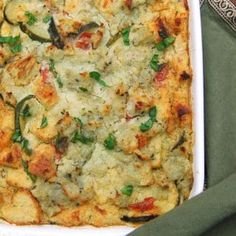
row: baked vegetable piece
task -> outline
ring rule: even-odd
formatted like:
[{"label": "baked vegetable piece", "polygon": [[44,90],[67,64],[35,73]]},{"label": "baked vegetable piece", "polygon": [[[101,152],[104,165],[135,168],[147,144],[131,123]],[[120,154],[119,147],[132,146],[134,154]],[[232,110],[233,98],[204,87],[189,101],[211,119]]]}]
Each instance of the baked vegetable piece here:
[{"label": "baked vegetable piece", "polygon": [[82,1],[74,0],[7,0],[0,3],[0,126],[0,218],[17,225],[34,224],[55,224],[67,226],[92,225],[100,227],[114,225],[130,225],[137,226],[166,213],[188,198],[192,187],[193,178],[192,169],[193,151],[191,97],[191,88],[192,75],[189,57],[188,30],[189,13],[185,0],[164,0],[160,1],[140,0],[86,0]]}]

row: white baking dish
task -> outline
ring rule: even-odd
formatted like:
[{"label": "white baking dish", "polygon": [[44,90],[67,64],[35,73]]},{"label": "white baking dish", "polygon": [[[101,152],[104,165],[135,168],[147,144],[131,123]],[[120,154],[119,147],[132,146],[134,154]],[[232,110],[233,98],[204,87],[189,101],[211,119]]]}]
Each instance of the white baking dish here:
[{"label": "white baking dish", "polygon": [[[202,51],[201,25],[200,16],[200,8],[198,0],[189,0],[190,10],[190,45],[191,61],[194,75],[192,88],[193,100],[194,128],[195,137],[194,160],[193,166],[194,172],[194,182],[190,197],[191,198],[203,191],[204,181],[204,110],[203,95],[204,97],[203,88],[203,74]],[[123,236],[135,229],[134,228],[128,227],[116,227],[96,228],[88,226],[89,227],[79,227],[69,228],[49,225],[47,226],[16,226],[7,224],[2,222],[0,225],[0,236],[62,236],[66,235],[73,236],[92,236],[100,234],[104,236]]]}]

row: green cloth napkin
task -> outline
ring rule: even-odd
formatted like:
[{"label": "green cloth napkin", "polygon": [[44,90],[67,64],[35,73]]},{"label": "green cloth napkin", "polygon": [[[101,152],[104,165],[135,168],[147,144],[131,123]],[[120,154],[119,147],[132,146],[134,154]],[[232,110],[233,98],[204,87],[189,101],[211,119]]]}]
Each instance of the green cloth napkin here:
[{"label": "green cloth napkin", "polygon": [[217,15],[206,2],[202,9],[202,21],[203,33],[204,55],[205,81],[205,114],[206,136],[206,164],[207,168],[206,179],[208,189],[204,192],[196,197],[186,202],[169,213],[150,222],[132,232],[129,236],[147,236],[151,235],[170,236],[194,236],[202,235],[206,236],[229,235],[236,235],[236,33],[232,31],[228,25]]}]

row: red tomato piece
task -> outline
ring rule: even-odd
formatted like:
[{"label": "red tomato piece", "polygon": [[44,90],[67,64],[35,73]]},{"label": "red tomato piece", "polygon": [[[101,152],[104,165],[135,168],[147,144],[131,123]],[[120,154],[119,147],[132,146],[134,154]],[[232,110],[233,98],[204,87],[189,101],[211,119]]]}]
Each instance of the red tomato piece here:
[{"label": "red tomato piece", "polygon": [[44,83],[47,82],[47,81],[49,77],[49,68],[46,66],[41,66],[40,71],[40,75],[41,73],[42,80]]},{"label": "red tomato piece", "polygon": [[132,0],[125,0],[125,4],[128,8],[130,11],[132,7]]},{"label": "red tomato piece", "polygon": [[91,48],[91,41],[92,33],[87,32],[83,32],[85,33],[82,33],[79,39],[76,43],[76,47],[84,50],[87,50]]},{"label": "red tomato piece", "polygon": [[142,202],[140,202],[133,204],[129,205],[129,208],[132,210],[139,211],[143,212],[144,211],[152,210],[155,206],[154,207],[155,198],[151,197],[147,197],[149,198],[145,198]]},{"label": "red tomato piece", "polygon": [[136,102],[135,106],[136,110],[142,110],[144,107],[144,103],[140,101]]},{"label": "red tomato piece", "polygon": [[147,136],[140,134],[138,134],[135,136],[138,142],[138,148],[140,149],[146,146],[148,142],[148,140]]},{"label": "red tomato piece", "polygon": [[160,71],[158,72],[157,73],[155,77],[155,81],[154,79],[156,85],[160,86],[163,85],[164,81],[165,80],[169,70],[168,64],[164,64]]}]

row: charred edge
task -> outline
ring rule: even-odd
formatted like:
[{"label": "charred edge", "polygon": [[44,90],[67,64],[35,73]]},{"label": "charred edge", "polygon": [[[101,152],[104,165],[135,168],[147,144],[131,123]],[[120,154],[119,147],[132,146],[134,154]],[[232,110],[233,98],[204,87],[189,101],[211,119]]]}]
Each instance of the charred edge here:
[{"label": "charred edge", "polygon": [[169,35],[168,31],[163,22],[160,18],[158,21],[159,28],[160,28],[158,32],[159,36],[163,39],[167,38]]},{"label": "charred edge", "polygon": [[70,37],[74,38],[79,36],[83,33],[89,30],[96,28],[100,27],[99,26],[96,22],[91,22],[85,25],[82,25],[78,30],[78,32],[74,33],[69,33],[69,37]]},{"label": "charred edge", "polygon": [[62,136],[58,135],[55,142],[56,151],[61,154],[64,154],[67,150],[69,145],[69,141],[68,137],[64,136],[60,137]]},{"label": "charred edge", "polygon": [[155,215],[148,215],[146,216],[142,216],[134,217],[124,216],[120,219],[123,221],[132,223],[136,223],[147,222],[159,216]]},{"label": "charred edge", "polygon": [[65,45],[64,44],[64,43],[61,38],[59,33],[58,32],[57,28],[55,24],[55,22],[53,18],[51,18],[51,19],[48,30],[50,36],[53,43],[53,46],[54,44],[57,48],[62,49],[63,49]]},{"label": "charred edge", "polygon": [[185,80],[184,81],[191,79],[191,77],[186,71],[182,71],[184,72],[180,75],[181,80]]},{"label": "charred edge", "polygon": [[82,34],[82,33],[92,29],[95,28],[99,27],[99,25],[95,22],[91,22],[87,24],[80,27],[77,34],[79,35]]}]

